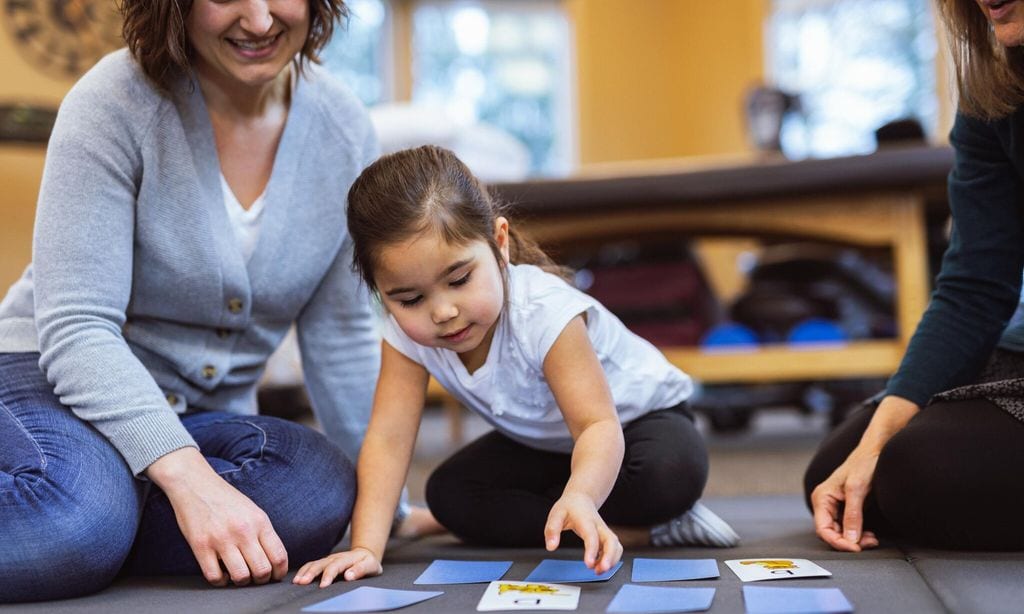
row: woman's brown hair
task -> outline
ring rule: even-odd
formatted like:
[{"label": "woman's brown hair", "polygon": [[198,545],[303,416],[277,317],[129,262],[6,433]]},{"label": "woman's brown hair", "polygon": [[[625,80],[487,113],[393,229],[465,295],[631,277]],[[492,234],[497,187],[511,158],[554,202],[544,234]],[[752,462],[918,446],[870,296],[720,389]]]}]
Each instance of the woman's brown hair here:
[{"label": "woman's brown hair", "polygon": [[[185,22],[194,0],[121,0],[120,7],[123,18],[123,36],[131,54],[141,66],[144,72],[157,86],[166,91],[175,77],[180,74],[187,73],[190,68],[191,47],[188,43]],[[298,62],[298,70],[302,70],[306,62],[320,63],[319,53],[329,41],[337,24],[348,17],[348,8],[343,0],[309,0],[310,16],[310,28]]]},{"label": "woman's brown hair", "polygon": [[[373,292],[377,290],[373,272],[381,249],[427,231],[435,232],[449,244],[462,245],[479,240],[486,241],[502,268],[504,261],[494,236],[495,221],[503,212],[484,186],[452,152],[444,148],[428,145],[383,156],[363,171],[349,190],[347,207],[348,227],[354,243],[353,267]],[[567,279],[571,276],[569,269],[556,264],[537,244],[510,226],[510,261],[515,264],[532,264]]]},{"label": "woman's brown hair", "polygon": [[947,32],[956,71],[960,111],[968,115],[988,120],[997,119],[1008,115],[1024,102],[1024,47],[1005,47],[998,42],[986,17],[974,0],[936,0]]}]

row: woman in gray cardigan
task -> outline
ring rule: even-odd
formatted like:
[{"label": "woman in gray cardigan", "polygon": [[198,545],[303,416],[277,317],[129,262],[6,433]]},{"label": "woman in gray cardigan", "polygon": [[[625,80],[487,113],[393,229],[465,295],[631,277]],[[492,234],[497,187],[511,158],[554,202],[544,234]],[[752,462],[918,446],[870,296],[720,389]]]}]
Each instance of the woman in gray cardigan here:
[{"label": "woman in gray cardigan", "polygon": [[[326,555],[348,524],[354,491],[352,464],[365,427],[379,363],[379,341],[367,297],[351,270],[344,201],[350,183],[376,155],[375,137],[365,111],[352,95],[311,62],[347,11],[342,0],[291,0],[234,2],[126,0],[123,4],[127,49],[109,55],[79,81],[64,100],[50,141],[38,205],[32,264],[0,306],[0,602],[64,598],[100,590],[118,574],[203,574],[212,585],[262,583],[283,578],[290,562]],[[294,322],[297,326],[309,396],[329,439],[308,428],[256,414],[255,387],[268,357]]]}]

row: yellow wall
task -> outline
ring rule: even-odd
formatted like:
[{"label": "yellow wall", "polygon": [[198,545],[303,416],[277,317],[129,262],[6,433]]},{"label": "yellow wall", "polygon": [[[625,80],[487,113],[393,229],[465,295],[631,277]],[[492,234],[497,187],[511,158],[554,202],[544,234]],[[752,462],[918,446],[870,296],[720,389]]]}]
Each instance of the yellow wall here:
[{"label": "yellow wall", "polygon": [[763,78],[762,24],[765,13],[765,0],[737,0],[733,2],[703,2],[695,0],[565,0],[576,30],[580,162],[584,163],[747,152],[741,109],[743,93],[751,84]]},{"label": "yellow wall", "polygon": [[[6,292],[7,287],[17,279],[30,259],[32,221],[44,157],[44,146],[0,144],[0,182],[3,191],[0,197],[0,297]],[[32,66],[19,54],[6,30],[0,28],[0,66],[3,66],[0,82],[0,100],[5,103],[22,102],[56,106],[74,82],[50,76]]]}]

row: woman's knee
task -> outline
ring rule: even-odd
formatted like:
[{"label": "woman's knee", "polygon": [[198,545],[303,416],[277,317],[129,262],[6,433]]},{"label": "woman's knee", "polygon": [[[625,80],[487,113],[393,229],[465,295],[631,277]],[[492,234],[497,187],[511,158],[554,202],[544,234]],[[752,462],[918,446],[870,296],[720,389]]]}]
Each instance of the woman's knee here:
[{"label": "woman's knee", "polygon": [[[995,406],[957,406],[953,404],[937,404],[926,409],[913,421],[888,442],[879,457],[873,488],[880,511],[895,533],[918,544],[935,547],[1003,550],[1024,548],[1024,532],[1020,528],[1015,506],[1007,502],[1024,500],[1024,488],[1017,488],[1006,479],[1007,473],[1024,464],[1019,435],[1005,432],[1016,429],[1024,436],[1024,428]],[[966,424],[964,416],[970,416],[971,422]]]},{"label": "woman's knee", "polygon": [[102,590],[112,582],[129,554],[138,526],[140,511],[140,496],[131,486],[108,484],[109,488],[94,484],[85,492],[51,496],[60,489],[39,479],[37,484],[19,483],[18,487],[24,497],[18,504],[0,506],[0,525],[4,526],[4,546],[0,551],[0,603],[61,599],[81,596]]},{"label": "woman's knee", "polygon": [[322,434],[297,424],[287,422],[276,426],[278,437],[285,431],[290,444],[265,456],[266,465],[261,470],[252,474],[252,480],[242,488],[267,514],[286,547],[292,561],[305,560],[325,555],[340,540],[350,521],[356,493],[356,479],[353,464],[341,450],[329,442]]}]

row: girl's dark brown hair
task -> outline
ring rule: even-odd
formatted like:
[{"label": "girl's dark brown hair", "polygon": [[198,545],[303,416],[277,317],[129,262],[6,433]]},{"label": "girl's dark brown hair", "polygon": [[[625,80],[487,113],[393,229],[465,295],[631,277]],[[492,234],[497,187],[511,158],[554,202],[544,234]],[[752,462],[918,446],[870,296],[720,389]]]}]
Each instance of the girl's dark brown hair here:
[{"label": "girl's dark brown hair", "polygon": [[[120,7],[123,18],[122,34],[131,54],[141,66],[144,72],[161,90],[168,91],[175,76],[189,72],[192,52],[186,33],[186,18],[192,7],[193,0],[121,0]],[[307,62],[320,63],[319,53],[329,41],[336,26],[349,16],[349,9],[343,0],[309,0],[310,26],[307,38],[299,56],[298,67],[300,73]]]},{"label": "girl's dark brown hair", "polygon": [[975,0],[936,0],[948,37],[956,72],[960,111],[968,115],[987,120],[1002,118],[1008,115],[1024,102],[1024,47],[1006,48],[998,42],[987,19]]},{"label": "girl's dark brown hair", "polygon": [[[482,184],[452,152],[444,148],[428,145],[383,156],[364,170],[348,193],[348,227],[354,243],[353,267],[375,293],[374,269],[381,249],[427,231],[435,232],[449,244],[462,245],[479,240],[486,241],[502,268],[504,261],[494,236],[495,220],[503,213]],[[510,224],[510,261],[515,264],[532,264],[566,279],[570,278],[570,270],[553,262],[536,243],[519,233]]]}]

